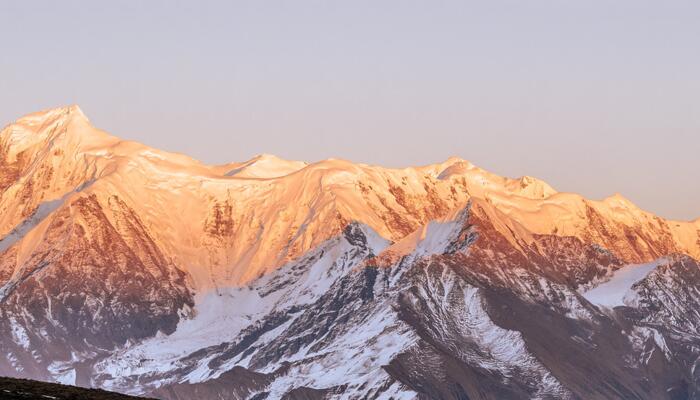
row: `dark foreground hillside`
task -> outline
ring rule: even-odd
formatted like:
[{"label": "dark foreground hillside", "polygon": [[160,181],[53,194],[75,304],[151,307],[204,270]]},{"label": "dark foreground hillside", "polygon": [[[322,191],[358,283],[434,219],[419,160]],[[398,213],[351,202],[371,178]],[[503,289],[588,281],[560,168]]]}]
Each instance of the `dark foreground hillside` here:
[{"label": "dark foreground hillside", "polygon": [[5,400],[25,399],[60,400],[117,400],[144,399],[135,397],[97,389],[88,389],[76,387],[30,380],[9,378],[0,377],[0,399]]}]

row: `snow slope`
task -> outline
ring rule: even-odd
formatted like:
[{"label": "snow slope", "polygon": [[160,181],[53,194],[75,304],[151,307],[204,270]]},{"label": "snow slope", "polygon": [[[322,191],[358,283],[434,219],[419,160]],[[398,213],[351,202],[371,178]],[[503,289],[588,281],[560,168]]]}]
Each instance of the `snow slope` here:
[{"label": "snow slope", "polygon": [[610,279],[594,288],[583,293],[583,296],[592,303],[612,308],[618,306],[622,306],[626,304],[625,298],[632,293],[631,290],[633,285],[643,279],[660,264],[666,261],[662,259],[650,263],[627,265],[615,271]]}]

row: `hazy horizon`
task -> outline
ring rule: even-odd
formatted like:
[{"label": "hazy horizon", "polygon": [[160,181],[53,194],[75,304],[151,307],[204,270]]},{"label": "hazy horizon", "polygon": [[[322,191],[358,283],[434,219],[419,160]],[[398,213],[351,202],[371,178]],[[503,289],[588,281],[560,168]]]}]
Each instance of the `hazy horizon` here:
[{"label": "hazy horizon", "polygon": [[456,155],[492,172],[511,177],[530,175],[544,180],[560,191],[576,192],[597,200],[618,192],[641,207],[667,218],[692,221],[700,216],[700,187],[697,183],[700,141],[700,25],[700,3],[688,1],[637,1],[566,3],[551,0],[478,2],[355,2],[342,4],[317,1],[293,2],[125,2],[112,4],[71,1],[57,3],[33,1],[0,4],[5,20],[0,29],[3,56],[0,60],[0,124],[5,125],[27,113],[77,103],[95,126],[117,136],[165,150],[183,153],[210,164],[244,161],[261,152],[309,162],[333,157],[392,167],[432,164]]}]

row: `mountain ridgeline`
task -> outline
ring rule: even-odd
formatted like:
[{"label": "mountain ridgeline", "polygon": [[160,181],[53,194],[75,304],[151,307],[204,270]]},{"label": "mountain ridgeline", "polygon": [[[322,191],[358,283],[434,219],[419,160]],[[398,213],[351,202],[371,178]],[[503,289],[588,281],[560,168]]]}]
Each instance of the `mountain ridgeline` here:
[{"label": "mountain ridgeline", "polygon": [[700,222],[669,221],[642,210],[618,194],[598,202],[570,193],[561,193],[534,177],[502,178],[457,158],[419,168],[391,169],[330,159],[312,164],[262,155],[245,162],[213,166],[114,137],[93,127],[77,106],[25,115],[0,133],[0,375],[82,386],[162,399],[700,399]]}]

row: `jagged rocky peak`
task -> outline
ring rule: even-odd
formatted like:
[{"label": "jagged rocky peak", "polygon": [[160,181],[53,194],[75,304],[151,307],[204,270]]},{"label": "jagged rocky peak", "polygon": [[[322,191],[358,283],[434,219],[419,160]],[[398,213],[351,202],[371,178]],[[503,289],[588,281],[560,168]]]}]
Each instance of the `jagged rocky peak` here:
[{"label": "jagged rocky peak", "polygon": [[53,109],[28,115],[21,118],[4,128],[0,135],[0,139],[8,150],[14,150],[10,154],[15,156],[20,152],[31,149],[41,150],[34,148],[37,144],[54,145],[56,141],[72,142],[82,141],[84,145],[106,145],[115,141],[108,134],[93,127],[83,111],[76,105]]},{"label": "jagged rocky peak", "polygon": [[50,109],[29,114],[19,118],[15,122],[10,124],[9,127],[22,127],[39,132],[44,128],[58,122],[66,123],[67,122],[74,119],[78,119],[82,121],[88,121],[87,117],[77,104],[64,107]]}]

